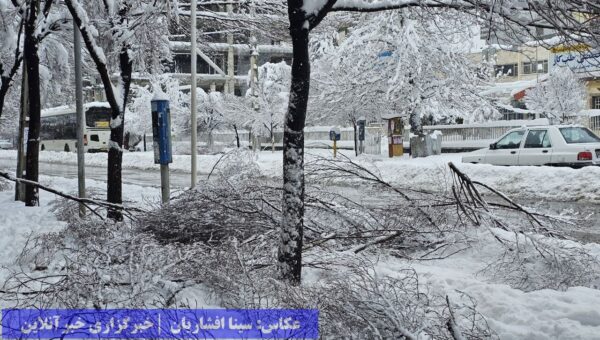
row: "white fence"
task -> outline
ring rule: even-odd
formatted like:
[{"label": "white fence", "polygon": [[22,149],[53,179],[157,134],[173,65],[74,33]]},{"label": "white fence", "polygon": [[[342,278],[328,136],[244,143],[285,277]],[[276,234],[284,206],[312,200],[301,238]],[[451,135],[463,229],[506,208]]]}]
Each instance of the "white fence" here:
[{"label": "white fence", "polygon": [[[524,126],[540,126],[549,124],[548,119],[538,119],[534,120],[520,120],[496,121],[474,124],[438,125],[424,127],[425,132],[441,131],[442,149],[446,151],[453,151],[470,150],[485,147],[511,129]],[[364,149],[366,154],[381,154],[382,148],[382,143],[387,143],[387,132],[384,126],[367,126],[365,133]],[[329,139],[329,133],[330,127],[306,127],[305,132],[305,148],[332,148],[332,143]],[[219,151],[225,147],[231,147],[237,145],[234,131],[216,131],[212,133],[213,151]],[[338,143],[338,147],[348,149],[354,149],[354,129],[350,127],[340,129],[341,139]],[[252,144],[249,131],[241,130],[238,134],[242,145],[247,146]],[[282,147],[283,131],[276,131],[274,135],[274,146],[279,149]],[[260,144],[262,149],[271,149],[271,140],[269,136],[260,136]],[[208,136],[204,133],[199,133],[199,140],[201,145],[208,145]],[[408,126],[405,130],[404,142],[406,147],[409,147],[409,130]],[[188,139],[183,138],[182,142]]]},{"label": "white fence", "polygon": [[[329,133],[330,127],[306,127],[305,132],[305,148],[332,148],[332,143],[329,139]],[[366,127],[364,145],[365,153],[374,154],[380,154],[381,150],[381,141],[385,136],[381,127],[375,126]],[[236,145],[236,136],[234,131],[214,131],[211,136],[212,140],[212,151],[220,151],[226,147],[232,147]],[[337,144],[339,148],[348,149],[354,149],[354,129],[350,127],[340,129],[341,135],[341,139]],[[240,130],[238,133],[241,145],[248,146],[253,144],[250,132],[246,130]],[[270,149],[272,145],[271,136],[259,136],[261,149]],[[283,146],[283,131],[276,131],[274,134],[274,146],[279,149]],[[209,138],[208,134],[200,132],[198,138],[200,146],[205,146],[209,144]],[[182,137],[177,140],[182,143],[189,139],[186,137]]]}]

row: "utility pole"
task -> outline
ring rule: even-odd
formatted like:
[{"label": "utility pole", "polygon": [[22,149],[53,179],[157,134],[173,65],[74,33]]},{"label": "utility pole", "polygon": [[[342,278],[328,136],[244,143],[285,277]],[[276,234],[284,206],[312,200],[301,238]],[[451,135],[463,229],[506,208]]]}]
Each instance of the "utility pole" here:
[{"label": "utility pole", "polygon": [[[250,42],[252,46],[252,51],[250,59],[250,84],[252,100],[252,110],[258,111],[259,109],[257,84],[258,80],[258,68],[257,64],[258,60],[258,55],[257,40],[255,36],[250,36]],[[260,143],[260,136],[257,131],[252,134],[253,136],[252,146],[253,152],[260,151],[261,148]]]},{"label": "utility pole", "polygon": [[[22,62],[22,73],[21,96],[21,106],[19,122],[18,145],[17,169],[16,176],[18,178],[23,178],[23,174],[25,166],[26,144],[26,138],[27,132],[25,131],[27,124],[28,110],[28,92],[27,69],[26,65],[27,61],[25,57]],[[25,185],[23,184],[16,183],[15,188],[15,201],[20,201],[25,202]]]},{"label": "utility pole", "polygon": [[[235,89],[234,70],[234,57],[233,38],[233,34],[230,29],[227,35],[228,50],[227,63],[227,77],[225,93],[229,94],[234,94]],[[233,12],[233,5],[231,1],[226,4],[228,16],[232,17]]]},{"label": "utility pole", "polygon": [[197,84],[196,77],[197,62],[196,41],[197,37],[196,30],[196,20],[197,0],[191,0],[191,30],[190,28],[191,36],[191,104],[190,102],[191,110],[191,184],[190,188],[195,188],[197,181],[197,114],[196,91]]},{"label": "utility pole", "polygon": [[[83,106],[82,72],[81,39],[78,25],[73,20],[74,44],[75,79],[76,87],[76,106],[77,128],[77,154],[78,176],[78,193],[80,198],[86,198],[85,173],[85,158],[84,154],[85,150],[84,137],[85,118]],[[79,213],[80,217],[85,217],[85,207],[83,203],[79,203]]]}]

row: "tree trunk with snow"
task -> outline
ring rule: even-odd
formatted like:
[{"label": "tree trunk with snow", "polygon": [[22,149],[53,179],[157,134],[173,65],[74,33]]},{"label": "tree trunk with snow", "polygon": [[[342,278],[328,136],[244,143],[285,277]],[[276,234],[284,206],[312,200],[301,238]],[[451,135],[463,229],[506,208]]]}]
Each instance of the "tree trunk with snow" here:
[{"label": "tree trunk with snow", "polygon": [[304,204],[304,129],[309,92],[310,78],[310,66],[308,45],[309,41],[309,27],[305,26],[305,14],[301,7],[302,1],[289,1],[290,34],[292,39],[293,49],[292,78],[288,109],[284,122],[283,153],[283,214],[278,255],[280,278],[292,284],[299,284],[301,280],[303,234]]},{"label": "tree trunk with snow", "polygon": [[13,66],[9,72],[8,75],[4,76],[4,71],[1,64],[0,65],[0,80],[0,118],[2,117],[3,109],[5,100],[9,90],[13,82],[15,76],[17,72],[20,67],[22,61],[22,57],[18,57]]},{"label": "tree trunk with snow", "polygon": [[[121,80],[122,102],[119,108],[112,110],[110,145],[108,155],[107,182],[107,201],[111,203],[122,204],[122,164],[125,109],[128,100],[131,82],[132,66],[132,61],[129,56],[128,51],[128,46],[123,46],[119,56],[121,75],[120,73]],[[122,216],[121,211],[117,210],[109,210],[108,217],[117,220],[121,220]]]},{"label": "tree trunk with snow", "polygon": [[[29,125],[27,140],[26,165],[26,173],[25,178],[31,181],[38,182],[39,172],[39,141],[41,113],[40,83],[38,45],[39,42],[36,36],[36,28],[39,6],[39,0],[31,0],[27,8],[25,27],[24,48],[24,58],[26,58],[28,93]],[[37,206],[39,203],[39,193],[37,187],[27,184],[25,194],[25,204],[28,206]]]},{"label": "tree trunk with snow", "polygon": [[[84,10],[76,0],[64,0],[67,7],[80,31],[87,50],[94,63],[102,81],[107,101],[111,108],[111,133],[109,143],[107,174],[107,199],[109,203],[122,204],[122,154],[124,127],[124,114],[129,95],[133,62],[129,54],[130,47],[125,41],[119,52],[120,80],[120,92],[118,98],[111,81],[107,65],[107,61],[102,50],[97,44]],[[119,10],[120,23],[123,24],[127,19],[127,14],[130,8],[124,5]],[[108,217],[117,220],[122,220],[122,213],[117,210],[109,210]]]}]

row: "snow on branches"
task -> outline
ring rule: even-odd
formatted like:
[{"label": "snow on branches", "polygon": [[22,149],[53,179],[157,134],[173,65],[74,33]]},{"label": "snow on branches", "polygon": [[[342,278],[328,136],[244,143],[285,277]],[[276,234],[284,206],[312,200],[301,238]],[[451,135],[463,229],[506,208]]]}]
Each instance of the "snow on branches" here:
[{"label": "snow on branches", "polygon": [[[318,71],[314,73],[324,101],[335,101],[339,105],[349,104],[361,112],[357,114],[376,119],[390,111],[407,113],[417,124],[423,117],[432,122],[453,122],[458,116],[472,121],[476,109],[488,103],[478,95],[478,88],[485,81],[477,76],[479,65],[469,58],[470,25],[474,24],[462,15],[452,19],[444,15],[417,10],[407,11],[393,11],[362,16],[338,47],[333,46],[327,54],[315,62]],[[420,130],[420,126],[411,123],[414,132]],[[352,111],[344,107],[344,111]]]},{"label": "snow on branches", "polygon": [[[288,107],[289,89],[291,78],[291,67],[285,63],[285,60],[278,63],[266,63],[258,68],[258,77],[256,86],[258,109],[253,114],[250,123],[253,132],[259,134],[265,130],[272,137],[275,129],[282,127],[284,116]],[[250,100],[252,96],[252,91],[250,88],[245,96]]]},{"label": "snow on branches", "polygon": [[546,79],[539,83],[534,87],[526,92],[525,103],[529,109],[542,114],[553,120],[564,123],[570,118],[572,118],[584,108],[586,95],[585,85],[572,70],[567,67],[554,67]]}]

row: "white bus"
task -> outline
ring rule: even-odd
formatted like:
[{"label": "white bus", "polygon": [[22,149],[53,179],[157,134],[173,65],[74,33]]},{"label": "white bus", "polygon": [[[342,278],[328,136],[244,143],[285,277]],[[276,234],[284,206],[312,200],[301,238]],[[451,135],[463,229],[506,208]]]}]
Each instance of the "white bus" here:
[{"label": "white bus", "polygon": [[[76,152],[77,143],[76,136],[76,112],[74,107],[64,106],[43,110],[41,114],[40,150],[57,151]],[[110,127],[111,111],[108,103],[100,102],[84,103],[85,124],[84,131],[84,148],[86,152],[99,152],[108,151],[108,147],[110,135]]]}]

